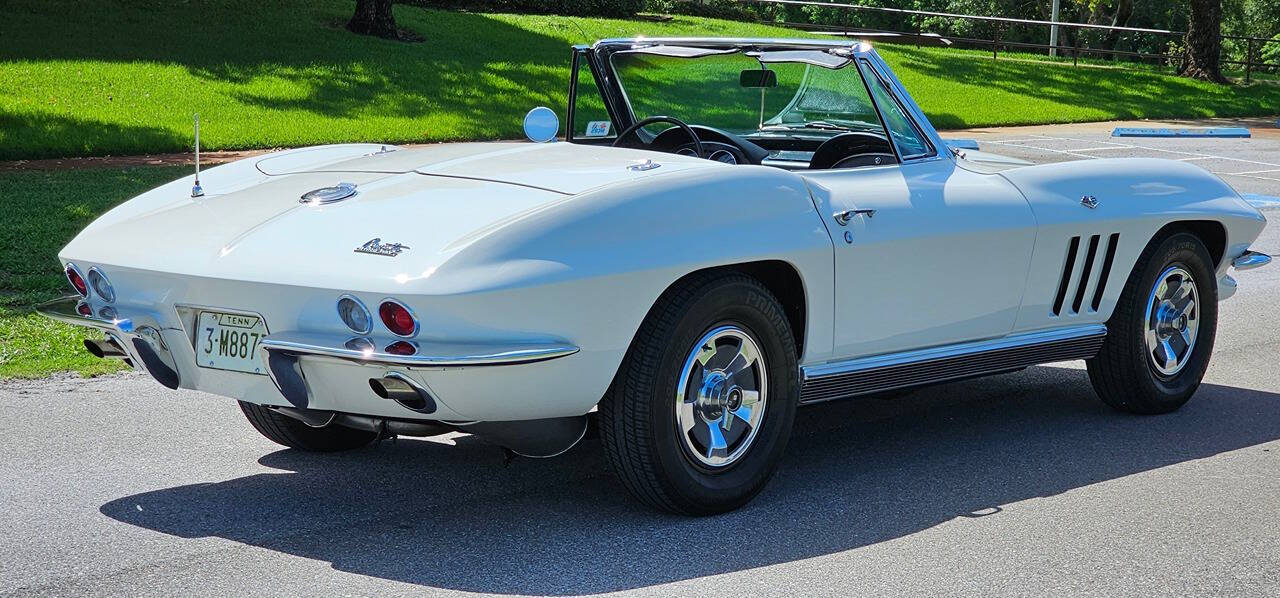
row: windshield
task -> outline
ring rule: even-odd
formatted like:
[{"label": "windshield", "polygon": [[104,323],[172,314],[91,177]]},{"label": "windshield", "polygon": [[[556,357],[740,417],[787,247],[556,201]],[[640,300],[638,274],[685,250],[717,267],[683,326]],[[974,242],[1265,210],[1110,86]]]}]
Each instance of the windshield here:
[{"label": "windshield", "polygon": [[[738,51],[688,56],[648,52],[618,52],[610,57],[611,65],[637,119],[658,115],[677,116],[683,120],[744,135],[760,131],[797,129],[844,130],[883,132],[882,126],[857,68],[847,59],[820,50],[747,54]],[[776,73],[776,87],[743,87],[740,76],[743,71],[767,69]]]}]

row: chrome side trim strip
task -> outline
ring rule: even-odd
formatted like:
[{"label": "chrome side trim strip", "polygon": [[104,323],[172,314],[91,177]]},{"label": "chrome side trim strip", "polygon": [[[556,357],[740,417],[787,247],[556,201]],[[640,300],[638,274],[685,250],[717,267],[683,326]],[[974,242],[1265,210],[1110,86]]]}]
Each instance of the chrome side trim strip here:
[{"label": "chrome side trim strip", "polygon": [[855,359],[841,362],[802,367],[801,403],[810,403],[1012,370],[1049,362],[1093,357],[1102,344],[1107,330],[1105,325],[1096,324],[1014,335],[995,339]]},{"label": "chrome side trim strip", "polygon": [[546,343],[523,343],[501,344],[460,343],[396,340],[391,343],[408,343],[414,346],[414,353],[405,355],[377,349],[373,342],[359,336],[365,343],[352,343],[352,339],[327,335],[296,333],[270,334],[262,340],[261,346],[265,351],[342,359],[371,365],[436,367],[451,366],[489,366],[528,363],[565,357],[577,353],[579,348],[568,344]]}]

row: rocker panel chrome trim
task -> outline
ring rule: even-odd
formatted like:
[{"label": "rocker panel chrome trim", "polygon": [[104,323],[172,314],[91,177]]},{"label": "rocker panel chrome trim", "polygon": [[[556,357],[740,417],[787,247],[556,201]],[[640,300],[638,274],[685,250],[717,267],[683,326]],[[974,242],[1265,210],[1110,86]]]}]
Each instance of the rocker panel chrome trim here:
[{"label": "rocker panel chrome trim", "polygon": [[1093,357],[1102,344],[1107,330],[1105,325],[1098,324],[1065,328],[1015,335],[994,339],[855,359],[841,362],[802,367],[801,403],[811,403],[1018,369],[1043,363]]}]

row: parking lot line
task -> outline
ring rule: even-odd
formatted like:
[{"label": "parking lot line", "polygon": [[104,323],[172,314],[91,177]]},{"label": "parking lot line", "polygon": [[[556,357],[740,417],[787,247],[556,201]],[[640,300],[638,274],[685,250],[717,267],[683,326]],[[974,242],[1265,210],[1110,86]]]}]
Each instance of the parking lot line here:
[{"label": "parking lot line", "polygon": [[[1127,144],[1127,148],[1182,155],[1197,159],[1218,159],[1280,168],[1280,163],[1265,162],[1198,152],[1191,152],[1175,150],[1132,144]],[[1062,141],[1078,141],[1084,143],[1098,143],[1094,140],[1058,136],[1036,135],[1039,139]],[[1087,154],[1076,154],[1071,150],[1053,150],[1033,146],[1021,145],[1031,149],[1040,149],[1051,152],[1085,156]],[[999,143],[999,141],[993,141],[990,143]],[[1125,144],[1114,144],[1119,146]]]},{"label": "parking lot line", "polygon": [[1274,177],[1268,177],[1250,174],[1226,173],[1221,173],[1222,175],[1226,175],[1242,177],[1276,182],[1280,182],[1280,178]]},{"label": "parking lot line", "polygon": [[1108,146],[1106,147],[1082,147],[1078,150],[1065,150],[1068,151],[1095,151],[1118,150],[1132,150],[1134,146]]},{"label": "parking lot line", "polygon": [[1095,159],[1098,157],[1092,155],[1073,152],[1072,151],[1051,149],[1037,146],[1006,142],[994,141],[986,142],[1013,147],[1018,147],[1047,152],[1062,154],[1087,159]]},{"label": "parking lot line", "polygon": [[1221,174],[1244,175],[1256,174],[1275,173],[1280,174],[1280,169],[1266,169],[1264,170],[1255,170],[1249,171],[1231,172],[1223,173]]}]

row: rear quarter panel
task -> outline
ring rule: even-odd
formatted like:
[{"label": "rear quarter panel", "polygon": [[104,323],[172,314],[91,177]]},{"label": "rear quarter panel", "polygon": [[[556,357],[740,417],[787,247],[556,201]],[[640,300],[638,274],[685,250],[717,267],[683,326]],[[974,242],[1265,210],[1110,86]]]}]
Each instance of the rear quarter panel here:
[{"label": "rear quarter panel", "polygon": [[[766,167],[724,166],[655,177],[640,183],[614,185],[575,197],[494,230],[470,242],[418,284],[415,310],[423,320],[423,331],[435,329],[473,337],[510,338],[553,335],[580,346],[579,354],[542,364],[493,369],[492,376],[527,368],[545,368],[557,375],[521,389],[530,404],[540,404],[536,417],[585,413],[603,396],[644,317],[664,290],[687,273],[711,267],[763,260],[780,260],[792,265],[800,275],[808,303],[803,360],[827,359],[832,346],[832,244],[802,180],[794,174]],[[468,371],[446,370],[432,373],[429,384],[443,395],[466,394]],[[497,406],[474,404],[458,409],[492,414]],[[508,406],[509,419],[519,418]]]}]

